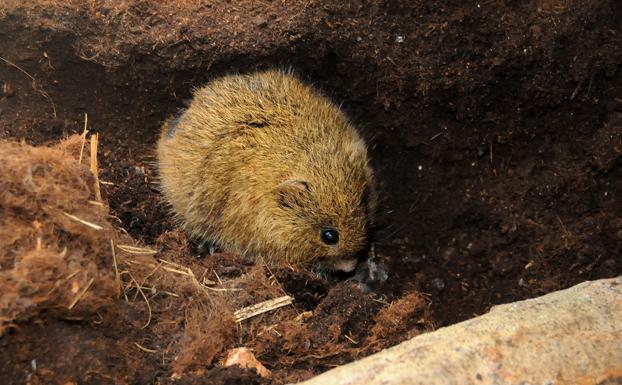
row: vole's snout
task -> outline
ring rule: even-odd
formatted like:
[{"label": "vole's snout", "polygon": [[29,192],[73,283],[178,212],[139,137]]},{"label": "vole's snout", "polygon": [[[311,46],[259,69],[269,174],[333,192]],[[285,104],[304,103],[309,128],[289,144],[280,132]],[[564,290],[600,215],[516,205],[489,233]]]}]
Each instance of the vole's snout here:
[{"label": "vole's snout", "polygon": [[[349,258],[339,258],[327,261],[326,263],[330,270],[338,271],[347,273],[354,271],[359,261],[357,257],[353,257]],[[329,246],[337,246],[339,242],[339,231],[332,227],[323,227],[320,232],[320,238],[322,242]]]},{"label": "vole's snout", "polygon": [[317,262],[317,266],[323,269],[335,272],[340,272],[349,273],[354,271],[358,265],[365,262],[368,257],[369,244],[367,244],[356,251],[353,251],[352,246],[347,243],[347,239],[341,239],[339,231],[336,227],[328,226],[323,226],[319,232],[319,239],[327,246],[328,254],[321,258]]},{"label": "vole's snout", "polygon": [[322,270],[332,271],[333,272],[350,273],[356,270],[359,265],[365,263],[368,258],[368,254],[362,251],[354,255],[342,256],[322,257],[317,261],[316,266]]},{"label": "vole's snout", "polygon": [[345,258],[323,257],[316,261],[316,262],[312,267],[313,270],[322,274],[328,273],[332,274],[347,273],[345,274],[354,272],[359,262],[357,258]]},{"label": "vole's snout", "polygon": [[335,270],[348,273],[354,271],[358,263],[358,259],[356,258],[350,258],[346,259],[337,259],[334,263],[333,267]]}]

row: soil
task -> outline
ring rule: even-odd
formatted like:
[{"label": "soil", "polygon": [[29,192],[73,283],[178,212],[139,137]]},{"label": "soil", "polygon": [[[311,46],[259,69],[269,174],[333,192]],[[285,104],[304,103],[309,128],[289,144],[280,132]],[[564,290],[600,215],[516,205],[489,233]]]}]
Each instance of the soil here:
[{"label": "soil", "polygon": [[[115,239],[156,250],[156,255],[119,254],[126,268],[161,294],[151,296],[148,310],[136,286],[124,276],[122,291],[129,299],[105,296],[112,320],[89,314],[79,319],[44,308],[17,320],[0,338],[0,383],[281,383],[298,381],[392,345],[432,328],[449,325],[486,312],[492,305],[534,297],[584,281],[622,275],[622,24],[622,3],[614,0],[581,0],[483,1],[466,4],[460,1],[280,2],[230,1],[157,3],[137,0],[96,0],[88,3],[39,0],[26,3],[9,1],[0,6],[0,126],[0,138],[45,146],[82,131],[87,113],[89,130],[100,134],[99,163],[102,193],[110,209]],[[156,139],[161,122],[190,99],[192,88],[224,73],[288,66],[342,105],[365,136],[381,187],[380,228],[375,237],[375,253],[389,268],[389,279],[366,294],[352,281],[323,280],[307,271],[285,268],[269,271],[225,254],[197,259],[196,247],[177,229],[160,194],[153,165]],[[274,377],[263,380],[251,370],[220,365],[227,349],[248,345]],[[156,270],[161,258],[228,287],[244,290],[209,296],[193,286],[190,276]],[[233,310],[285,294],[294,296],[294,305],[236,324]],[[10,272],[11,264],[1,263],[1,270]]]}]

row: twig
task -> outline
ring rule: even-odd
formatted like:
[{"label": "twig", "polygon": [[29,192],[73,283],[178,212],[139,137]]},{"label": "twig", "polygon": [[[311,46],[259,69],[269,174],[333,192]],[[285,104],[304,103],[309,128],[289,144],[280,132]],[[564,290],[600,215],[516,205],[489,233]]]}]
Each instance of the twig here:
[{"label": "twig", "polygon": [[159,261],[169,265],[171,265],[175,267],[161,266],[166,271],[174,273],[191,277],[193,283],[199,287],[207,290],[220,292],[233,291],[240,291],[243,289],[235,288],[213,288],[199,282],[192,270],[190,268],[162,259],[158,259]]},{"label": "twig", "polygon": [[223,285],[223,283],[220,277],[216,271],[214,270],[213,272],[217,279],[219,284],[222,285]]},{"label": "twig", "polygon": [[234,314],[235,320],[236,322],[240,322],[247,319],[251,318],[257,315],[265,313],[278,308],[292,304],[293,298],[289,296],[283,296],[273,299],[269,300],[237,310]]},{"label": "twig", "polygon": [[147,349],[149,348],[144,347],[136,342],[133,343],[141,350],[148,353],[157,353],[157,350],[151,349]]},{"label": "twig", "polygon": [[146,304],[148,311],[148,318],[145,324],[140,328],[145,329],[150,324],[152,317],[152,312],[150,304],[148,299],[144,293],[141,287],[131,273],[128,270],[128,276],[129,274],[131,280],[135,283],[136,287],[136,288],[142,296],[146,303]]},{"label": "twig", "polygon": [[91,278],[91,279],[88,283],[82,290],[74,299],[70,304],[68,307],[69,310],[71,310],[79,301],[85,294],[94,282],[95,278]]},{"label": "twig", "polygon": [[96,133],[91,136],[90,146],[91,154],[90,164],[90,168],[95,180],[94,183],[94,189],[96,200],[101,202],[102,200],[99,181],[98,163],[97,156],[98,138],[98,134]]},{"label": "twig", "polygon": [[183,270],[178,269],[165,266],[161,267],[166,271],[182,275],[189,276],[193,281],[196,284],[200,287],[208,290],[215,291],[225,292],[226,291],[240,291],[243,289],[235,288],[213,288],[199,282],[193,272],[188,268],[182,268]]},{"label": "twig", "polygon": [[580,88],[584,82],[584,79],[581,79],[572,93],[570,99],[571,101],[574,100],[578,93]]},{"label": "twig", "polygon": [[81,164],[83,158],[83,154],[87,135],[88,133],[88,127],[87,129],[88,121],[88,115],[89,114],[85,113],[84,118],[84,129],[82,135],[82,139],[80,152],[79,157],[79,164]]},{"label": "twig", "polygon": [[346,334],[342,335],[347,339],[354,344],[358,344],[358,342],[348,335]]},{"label": "twig", "polygon": [[129,245],[117,245],[117,247],[123,251],[124,251],[131,254],[155,254],[159,251],[153,249],[137,247]]},{"label": "twig", "polygon": [[263,263],[264,268],[266,268],[270,275],[270,278],[273,279],[276,285],[281,292],[286,296],[287,294],[283,287],[276,277],[276,276],[272,271],[268,265],[269,264]]},{"label": "twig", "polygon": [[[129,304],[129,299],[126,292],[127,291],[127,287],[123,287],[123,288],[122,292],[125,300],[125,302]],[[124,270],[119,273],[119,277],[121,277],[125,275],[130,273],[126,270]],[[129,283],[128,286],[129,288]]]},{"label": "twig", "polygon": [[72,278],[76,275],[82,271],[80,270],[78,270],[74,272],[67,276],[65,279],[68,280]]},{"label": "twig", "polygon": [[147,279],[154,275],[157,270],[162,266],[162,262],[158,263],[152,271],[145,276],[143,280],[143,284],[145,283]]},{"label": "twig", "polygon": [[[151,276],[155,274],[157,270],[161,267],[162,263],[160,262],[151,272],[144,277],[140,285],[142,286],[140,287],[146,287],[144,286],[147,281]],[[153,289],[152,287],[151,289]]]},{"label": "twig", "polygon": [[92,223],[77,217],[73,215],[66,212],[63,212],[63,214],[70,218],[87,226],[96,230],[103,230],[103,227],[97,224]]},{"label": "twig", "polygon": [[566,228],[564,224],[559,216],[557,216],[557,218],[561,226],[564,235],[563,237],[566,249],[569,249],[569,238],[571,234],[569,232]]},{"label": "twig", "polygon": [[121,290],[121,283],[116,256],[116,254],[114,242],[111,238],[110,240],[111,250],[112,251],[113,263],[115,274],[115,281],[116,281],[119,292],[118,294],[120,294]]},{"label": "twig", "polygon": [[430,138],[430,141],[433,141],[441,135],[444,133],[441,131]]},{"label": "twig", "polygon": [[165,266],[163,266],[163,269],[166,271],[182,275],[190,276],[191,274],[187,273],[189,272],[185,270],[181,270]]},{"label": "twig", "polygon": [[200,282],[204,285],[208,286],[217,284],[218,283],[206,277],[208,270],[209,269],[205,268],[202,276]]}]

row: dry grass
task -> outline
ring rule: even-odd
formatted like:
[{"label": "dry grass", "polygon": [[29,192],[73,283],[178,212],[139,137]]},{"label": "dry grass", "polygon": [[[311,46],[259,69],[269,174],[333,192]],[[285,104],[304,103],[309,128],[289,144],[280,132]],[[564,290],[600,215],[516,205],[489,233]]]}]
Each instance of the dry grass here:
[{"label": "dry grass", "polygon": [[94,191],[95,197],[97,202],[102,202],[101,190],[100,189],[99,173],[97,152],[99,135],[96,133],[91,136],[90,147],[91,152],[90,161],[90,169],[92,174],[94,178]]}]

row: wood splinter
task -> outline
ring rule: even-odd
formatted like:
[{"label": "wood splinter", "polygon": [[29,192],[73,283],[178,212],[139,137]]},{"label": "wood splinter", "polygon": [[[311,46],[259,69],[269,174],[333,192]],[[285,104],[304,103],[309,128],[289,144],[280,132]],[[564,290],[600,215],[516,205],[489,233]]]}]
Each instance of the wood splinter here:
[{"label": "wood splinter", "polygon": [[285,306],[292,304],[293,298],[289,296],[283,296],[269,300],[249,306],[243,308],[238,310],[234,313],[235,321],[238,322],[251,318],[257,315],[265,313],[276,309]]}]

